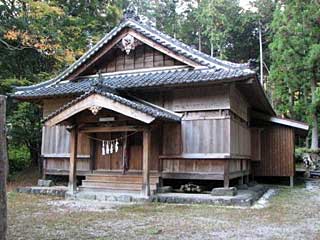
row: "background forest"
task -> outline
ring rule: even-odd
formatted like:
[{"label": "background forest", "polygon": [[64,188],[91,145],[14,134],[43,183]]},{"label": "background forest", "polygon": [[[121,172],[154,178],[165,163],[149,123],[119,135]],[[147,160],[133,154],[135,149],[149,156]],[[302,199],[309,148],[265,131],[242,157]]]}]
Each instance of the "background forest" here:
[{"label": "background forest", "polygon": [[[14,86],[28,85],[44,81],[54,76],[78,58],[121,20],[123,10],[131,3],[137,8],[138,13],[150,19],[158,29],[210,55],[236,62],[246,62],[253,59],[259,63],[259,28],[262,32],[264,60],[264,85],[271,102],[280,116],[287,117],[308,122],[312,126],[307,140],[298,142],[299,146],[318,150],[318,140],[320,93],[319,81],[320,73],[320,3],[316,0],[257,0],[252,2],[251,7],[243,10],[238,0],[154,0],[150,1],[136,0],[43,0],[39,1],[23,0],[0,0],[0,94],[9,94]],[[33,104],[15,102],[9,98],[8,105],[9,155],[10,168],[12,172],[20,170],[32,164],[40,166],[41,116],[41,109]]]}]

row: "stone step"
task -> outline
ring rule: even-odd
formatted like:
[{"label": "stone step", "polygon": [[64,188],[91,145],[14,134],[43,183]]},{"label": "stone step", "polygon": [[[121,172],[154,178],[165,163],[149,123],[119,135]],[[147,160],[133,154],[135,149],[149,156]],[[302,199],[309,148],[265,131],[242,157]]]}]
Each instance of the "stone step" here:
[{"label": "stone step", "polygon": [[141,189],[127,189],[123,188],[123,189],[116,188],[112,188],[93,186],[80,186],[79,189],[80,192],[93,192],[110,193],[136,193],[134,194],[141,192]]}]

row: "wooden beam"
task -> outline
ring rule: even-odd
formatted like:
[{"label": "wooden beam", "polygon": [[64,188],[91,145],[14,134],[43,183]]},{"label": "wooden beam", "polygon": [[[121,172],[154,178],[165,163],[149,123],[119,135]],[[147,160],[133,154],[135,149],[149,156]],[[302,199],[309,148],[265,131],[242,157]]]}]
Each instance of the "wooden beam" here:
[{"label": "wooden beam", "polygon": [[108,132],[128,132],[143,131],[144,129],[144,127],[136,126],[116,126],[112,127],[85,127],[78,130],[82,133],[91,133]]},{"label": "wooden beam", "polygon": [[165,179],[177,179],[196,180],[224,180],[224,176],[223,172],[219,172],[215,173],[211,172],[212,173],[201,173],[195,172],[189,173],[183,172],[163,172],[162,174],[161,172],[161,177]]},{"label": "wooden beam", "polygon": [[115,101],[109,98],[102,96],[98,94],[93,94],[88,97],[80,101],[68,108],[64,110],[55,116],[45,122],[45,126],[53,126],[58,124],[70,118],[76,114],[92,107],[99,107],[114,111],[129,117],[143,122],[148,124],[152,122],[155,118],[143,112],[137,110],[121,103]]},{"label": "wooden beam", "polygon": [[150,155],[151,149],[151,131],[148,129],[147,129],[143,131],[143,178],[142,193],[145,197],[149,197],[150,195],[150,159],[151,153]]},{"label": "wooden beam", "polygon": [[232,156],[228,153],[182,153],[184,154],[176,155],[163,155],[159,157],[162,159],[209,159],[228,159]]},{"label": "wooden beam", "polygon": [[6,97],[4,96],[0,96],[0,240],[6,240],[7,238],[7,196],[6,189],[7,169],[7,145],[5,128],[6,120]]},{"label": "wooden beam", "polygon": [[71,129],[70,136],[70,156],[69,175],[69,190],[71,193],[75,193],[76,192],[77,184],[76,172],[77,158],[77,154],[78,136],[78,131],[77,127],[75,127]]},{"label": "wooden beam", "polygon": [[[60,153],[62,154],[56,153],[58,154],[54,153],[52,154],[45,154],[41,155],[41,157],[49,159],[50,158],[70,158],[70,154],[66,153]],[[80,159],[86,159],[90,158],[90,155],[78,154],[77,153],[77,158]]]}]

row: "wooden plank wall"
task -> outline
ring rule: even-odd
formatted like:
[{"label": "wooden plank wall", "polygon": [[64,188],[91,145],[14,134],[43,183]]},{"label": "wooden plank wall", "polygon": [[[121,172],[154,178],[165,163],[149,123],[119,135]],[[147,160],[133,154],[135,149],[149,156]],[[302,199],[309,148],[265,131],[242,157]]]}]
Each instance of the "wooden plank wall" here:
[{"label": "wooden plank wall", "polygon": [[[45,172],[48,174],[59,174],[64,175],[64,174],[68,175],[69,171],[69,162],[70,162],[69,158],[47,158],[46,161],[45,168]],[[90,168],[90,162],[89,164],[90,159],[86,158],[81,158],[77,159],[77,169],[78,171],[89,172]]]},{"label": "wooden plank wall", "polygon": [[164,123],[163,126],[163,133],[162,144],[163,142],[162,150],[162,154],[165,155],[178,155],[182,153],[181,124],[179,123]]},{"label": "wooden plank wall", "polygon": [[229,109],[230,107],[229,94],[229,90],[228,86],[221,86],[217,85],[217,86],[204,87],[190,88],[186,88],[178,89],[174,91],[166,92],[164,94],[164,102],[163,106],[168,109],[174,111],[179,112],[202,111],[210,110]]},{"label": "wooden plank wall", "polygon": [[72,100],[72,98],[68,97],[70,98],[61,98],[49,99],[45,99],[43,102],[43,116],[44,118],[48,116],[50,114],[55,111],[59,108],[66,104],[68,102]]},{"label": "wooden plank wall", "polygon": [[251,160],[254,161],[260,161],[261,159],[261,130],[263,129],[257,128],[251,128]]},{"label": "wooden plank wall", "polygon": [[[42,134],[42,142],[41,155],[45,157],[56,157],[54,158],[63,157],[69,157],[70,149],[70,133],[67,131],[65,126],[59,126],[49,127],[43,127]],[[87,136],[83,134],[78,134],[78,156],[83,157],[90,157],[90,141]]]},{"label": "wooden plank wall", "polygon": [[230,119],[209,119],[207,120],[200,120],[182,121],[181,125],[182,129],[182,145],[183,153],[230,153]]},{"label": "wooden plank wall", "polygon": [[265,127],[261,133],[261,161],[257,162],[253,164],[253,170],[254,176],[294,176],[295,169],[294,152],[294,130],[291,128],[280,126],[268,126],[270,127]]},{"label": "wooden plank wall", "polygon": [[230,123],[230,144],[231,154],[233,155],[245,157],[250,158],[251,156],[251,137],[250,130],[246,123],[241,120],[238,118],[231,118]]},{"label": "wooden plank wall", "polygon": [[135,50],[132,51],[128,54],[117,47],[116,47],[96,64],[96,65],[91,68],[91,71],[86,71],[86,74],[96,74],[99,70],[103,73],[108,73],[112,72],[133,70],[138,69],[160,67],[186,65],[154,49],[147,45],[143,44],[144,45],[137,46]]},{"label": "wooden plank wall", "polygon": [[249,119],[248,112],[249,114],[249,104],[237,88],[233,85],[231,85],[230,88],[229,97],[230,95],[230,108],[236,115],[242,119],[247,122]]},{"label": "wooden plank wall", "polygon": [[192,172],[199,173],[203,172],[206,173],[218,173],[223,174],[224,168],[224,161],[226,160],[215,160],[187,159],[164,159],[163,162],[163,172],[178,173],[194,173]]}]

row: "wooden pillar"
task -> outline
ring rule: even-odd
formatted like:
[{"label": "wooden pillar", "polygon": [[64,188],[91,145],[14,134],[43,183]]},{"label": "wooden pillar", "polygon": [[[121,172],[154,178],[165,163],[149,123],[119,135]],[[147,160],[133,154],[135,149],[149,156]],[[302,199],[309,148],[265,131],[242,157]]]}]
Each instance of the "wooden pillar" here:
[{"label": "wooden pillar", "polygon": [[0,96],[0,240],[4,240],[7,239],[7,198],[6,189],[7,169],[8,165],[7,164],[7,150],[6,133],[5,129],[6,119],[6,97],[4,96]]},{"label": "wooden pillar", "polygon": [[43,157],[41,158],[43,166],[42,167],[42,179],[46,179],[46,173],[47,165],[47,161],[45,157]]},{"label": "wooden pillar", "polygon": [[229,188],[229,160],[225,160],[224,163],[224,188]]},{"label": "wooden pillar", "polygon": [[[96,161],[96,140],[92,139],[90,139],[90,160],[89,164],[90,172],[93,173],[95,167]],[[96,138],[96,134],[94,133],[90,135],[91,137]]]},{"label": "wooden pillar", "polygon": [[240,184],[244,184],[244,170],[242,169],[244,169],[243,165],[243,161],[241,158],[240,162],[241,160],[240,165],[241,173]]},{"label": "wooden pillar", "polygon": [[143,177],[142,194],[146,197],[150,196],[150,160],[151,140],[151,133],[150,129],[147,129],[143,131]]},{"label": "wooden pillar", "polygon": [[76,192],[77,184],[76,172],[77,158],[77,153],[78,135],[78,131],[77,127],[73,127],[70,132],[70,155],[69,174],[69,191],[73,193]]}]

